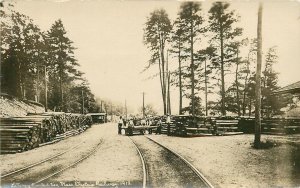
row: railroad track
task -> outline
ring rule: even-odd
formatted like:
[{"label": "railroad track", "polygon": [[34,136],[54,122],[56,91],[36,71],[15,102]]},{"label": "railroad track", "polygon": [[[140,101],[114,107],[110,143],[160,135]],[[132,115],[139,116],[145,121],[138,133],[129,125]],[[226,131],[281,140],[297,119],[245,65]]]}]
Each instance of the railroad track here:
[{"label": "railroad track", "polygon": [[[36,168],[48,162],[51,163],[56,159],[57,159],[61,156],[72,151],[74,151],[80,146],[84,143],[82,142],[77,145],[63,152],[59,153],[55,155],[33,164],[27,166],[17,170],[13,171],[1,176],[1,184],[2,186],[10,183],[10,178],[17,179],[20,177],[21,180],[25,175],[26,178],[26,174],[35,168]],[[72,167],[73,167],[82,161],[89,157],[96,152],[103,142],[102,138],[97,145],[90,151],[86,154],[82,156],[74,162],[71,163],[66,166],[52,170],[52,167],[50,170],[51,173],[46,174],[41,177],[35,178],[37,177],[32,178],[35,180],[28,179],[25,179],[27,182],[32,181],[30,182],[31,184],[29,185],[38,185],[38,184],[43,182],[63,172]],[[16,181],[12,183],[18,183],[22,184],[21,182]],[[24,182],[23,178],[22,182]]]},{"label": "railroad track", "polygon": [[[140,156],[143,168],[143,188],[147,187],[168,186],[174,186],[173,182],[179,183],[179,186],[190,187],[205,187],[212,188],[214,187],[204,176],[200,171],[187,160],[176,152],[165,146],[152,139],[147,136],[142,136],[147,139],[141,140],[129,137],[135,146]],[[157,147],[159,153],[163,153],[164,157],[160,158],[151,157],[151,154],[142,146],[148,141],[147,145],[151,144],[155,147]],[[163,177],[159,177],[160,173],[160,169],[163,169],[161,176],[163,176],[166,174],[165,171],[170,171],[168,179],[177,179],[179,180],[170,180],[171,185],[165,184],[159,184],[164,182]],[[164,165],[168,166],[165,169]],[[172,171],[179,171],[173,173]],[[154,174],[157,173],[158,176]],[[153,172],[156,170],[157,172]],[[154,150],[150,151],[153,152]]]},{"label": "railroad track", "polygon": [[136,144],[130,137],[127,138],[130,138],[130,139],[134,145],[140,157],[142,165],[143,171],[143,178],[142,187],[145,188],[146,188],[147,184],[148,180],[149,182],[148,172],[147,174],[147,169],[144,157],[142,153]]}]

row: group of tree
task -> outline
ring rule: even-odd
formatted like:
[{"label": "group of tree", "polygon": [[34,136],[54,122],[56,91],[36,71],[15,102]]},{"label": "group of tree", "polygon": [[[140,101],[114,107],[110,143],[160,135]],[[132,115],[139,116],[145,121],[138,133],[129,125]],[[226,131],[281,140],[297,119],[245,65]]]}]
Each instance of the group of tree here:
[{"label": "group of tree", "polygon": [[[158,9],[153,11],[147,19],[146,25],[144,31],[144,43],[151,52],[151,57],[145,69],[158,64],[160,83],[164,109],[164,113],[167,114],[168,100],[168,75],[172,75],[171,83],[175,86],[179,88],[179,114],[188,113],[194,115],[226,115],[226,111],[241,116],[249,115],[254,115],[255,89],[255,73],[257,46],[257,40],[243,36],[243,29],[238,26],[240,19],[235,10],[231,10],[230,3],[224,2],[213,2],[208,12],[203,12],[200,2],[182,2],[177,17],[174,21],[170,20],[167,13],[164,9]],[[280,113],[280,109],[285,106],[291,101],[291,97],[287,96],[282,100],[278,100],[277,96],[272,95],[272,92],[278,88],[278,73],[274,71],[273,65],[276,64],[278,59],[276,47],[270,47],[265,53],[265,57],[262,80],[262,114],[269,117]],[[165,57],[170,51],[173,57],[173,66],[176,65],[176,69],[170,73],[169,63]],[[184,107],[183,102],[184,98],[189,101],[188,106]]]},{"label": "group of tree", "polygon": [[48,31],[42,31],[29,17],[14,10],[13,6],[11,5],[0,10],[1,18],[1,92],[6,93],[21,99],[32,100],[46,105],[50,110],[57,111],[61,111],[78,113],[97,112],[100,108],[96,102],[93,94],[86,79],[84,79],[83,74],[78,68],[79,64],[74,56],[74,52],[75,48],[72,41],[68,36],[64,26],[62,20],[56,20]]}]

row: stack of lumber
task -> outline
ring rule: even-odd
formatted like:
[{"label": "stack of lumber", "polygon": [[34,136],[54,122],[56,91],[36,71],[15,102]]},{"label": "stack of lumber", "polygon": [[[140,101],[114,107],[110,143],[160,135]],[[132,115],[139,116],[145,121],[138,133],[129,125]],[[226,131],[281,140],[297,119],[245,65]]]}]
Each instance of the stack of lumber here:
[{"label": "stack of lumber", "polygon": [[[162,126],[161,133],[163,134],[167,134],[168,132],[168,124],[166,123],[166,119],[162,119]],[[172,127],[170,128],[174,128],[176,126],[173,124],[177,123],[175,121],[171,119],[171,125]]]},{"label": "stack of lumber", "polygon": [[272,118],[268,119],[263,119],[261,122],[261,129],[263,133],[270,134],[284,134],[284,127],[286,122],[285,119],[277,118],[271,119]]},{"label": "stack of lumber", "polygon": [[0,120],[1,128],[0,126],[1,142],[1,153],[13,153],[22,151],[30,149],[38,146],[38,145],[43,139],[43,135],[42,126],[46,124],[49,118],[45,118],[35,117],[36,118],[28,117],[15,117],[13,118],[1,118]]},{"label": "stack of lumber", "polygon": [[253,116],[242,116],[241,118],[240,116],[239,125],[238,123],[239,130],[240,130],[244,133],[249,134],[253,134],[255,131],[255,117]]},{"label": "stack of lumber", "polygon": [[[262,133],[267,134],[276,134],[280,135],[287,134],[299,134],[300,132],[300,118],[298,117],[288,117],[284,118],[266,118],[262,119],[261,124],[261,129]],[[240,121],[239,122],[239,129],[245,133],[249,133],[253,134],[255,131],[255,118],[253,117],[241,117]]]},{"label": "stack of lumber", "polygon": [[213,129],[217,130],[215,132],[216,135],[230,135],[240,134],[244,133],[240,131],[239,128],[238,123],[239,125],[239,119],[236,117],[232,117],[226,116],[228,117],[218,117],[213,120],[215,128]]},{"label": "stack of lumber", "polygon": [[262,132],[266,134],[279,134],[277,135],[286,134],[295,134],[300,133],[300,118],[269,118],[267,119],[263,119],[261,123],[262,127]]},{"label": "stack of lumber", "polygon": [[29,114],[28,116],[20,117],[0,118],[1,154],[6,153],[14,153],[32,149],[45,144],[54,142],[82,132],[91,126],[92,120],[90,116],[80,115],[81,114],[53,113],[43,113],[39,114]]},{"label": "stack of lumber", "polygon": [[213,125],[211,117],[197,117],[195,121],[197,122],[190,125],[191,126],[186,127],[187,133],[187,135],[197,135],[204,136],[213,135],[214,132]]},{"label": "stack of lumber", "polygon": [[287,122],[285,125],[285,133],[288,134],[299,134],[300,132],[300,117],[288,117],[286,118],[285,118]]}]

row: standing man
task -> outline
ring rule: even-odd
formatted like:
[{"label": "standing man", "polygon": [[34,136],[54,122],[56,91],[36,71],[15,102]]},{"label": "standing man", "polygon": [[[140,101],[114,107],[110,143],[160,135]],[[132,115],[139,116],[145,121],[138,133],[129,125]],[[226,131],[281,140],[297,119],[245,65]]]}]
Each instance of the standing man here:
[{"label": "standing man", "polygon": [[141,121],[141,125],[144,126],[146,126],[146,122],[147,123],[145,119],[143,118]]},{"label": "standing man", "polygon": [[121,134],[121,130],[123,123],[122,116],[120,116],[120,118],[118,122],[118,134]]},{"label": "standing man", "polygon": [[127,121],[124,117],[123,122],[123,127],[126,128]]},{"label": "standing man", "polygon": [[167,114],[166,122],[167,124],[167,135],[170,135],[170,129],[171,119],[169,114]]},{"label": "standing man", "polygon": [[161,118],[160,117],[157,123],[157,127],[158,125],[156,132],[156,134],[161,134],[162,124]]}]

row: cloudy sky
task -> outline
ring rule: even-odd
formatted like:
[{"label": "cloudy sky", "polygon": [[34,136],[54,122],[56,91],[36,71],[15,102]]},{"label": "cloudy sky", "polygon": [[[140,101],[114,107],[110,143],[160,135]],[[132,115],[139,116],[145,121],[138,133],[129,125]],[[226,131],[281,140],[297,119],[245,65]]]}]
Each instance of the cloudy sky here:
[{"label": "cloudy sky", "polygon": [[[153,104],[157,110],[161,111],[161,96],[158,78],[148,79],[159,68],[155,67],[145,73],[141,73],[148,60],[150,55],[147,49],[143,44],[143,30],[146,19],[150,12],[158,8],[164,8],[167,12],[172,20],[174,20],[179,9],[180,1],[161,1],[95,0],[15,0],[15,9],[31,17],[38,26],[43,30],[48,30],[56,19],[61,19],[68,33],[69,38],[74,41],[74,44],[77,48],[75,55],[81,65],[80,69],[86,73],[85,76],[89,81],[92,89],[96,96],[122,102],[126,99],[128,105],[135,109],[141,105],[142,101],[142,91],[146,93],[145,98],[147,103]],[[275,70],[279,72],[279,85],[283,86],[300,80],[299,72],[300,66],[300,1],[265,1],[263,12],[263,48],[266,52],[267,47],[278,46],[279,63],[275,66]],[[238,25],[244,28],[244,37],[254,38],[256,35],[257,13],[258,5],[257,1],[240,1],[231,1],[231,8],[236,10],[241,17],[241,21]],[[171,92],[172,108],[174,113],[178,111],[178,93],[176,88],[173,88]],[[204,16],[211,5],[211,1],[202,1],[203,9]],[[173,60],[170,57],[170,64]]]}]

